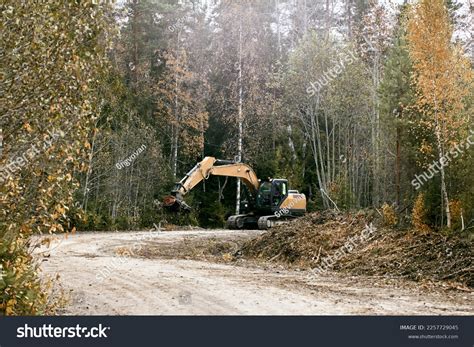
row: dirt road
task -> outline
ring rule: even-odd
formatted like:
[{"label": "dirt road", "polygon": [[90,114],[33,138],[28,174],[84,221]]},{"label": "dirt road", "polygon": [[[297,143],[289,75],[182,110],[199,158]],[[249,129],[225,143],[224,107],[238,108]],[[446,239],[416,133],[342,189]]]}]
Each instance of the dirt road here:
[{"label": "dirt road", "polygon": [[[49,248],[41,247],[37,252],[44,275],[54,276],[59,273],[62,285],[69,294],[70,300],[63,314],[84,315],[241,315],[355,315],[364,314],[456,315],[472,314],[474,309],[472,292],[423,287],[415,283],[398,280],[389,281],[380,278],[348,277],[330,273],[323,276],[309,277],[307,271],[288,270],[277,266],[260,266],[243,261],[238,264],[191,259],[190,253],[180,254],[180,247],[189,248],[195,241],[219,245],[219,240],[238,241],[257,235],[258,231],[203,230],[197,231],[102,233],[79,233],[66,238],[60,237],[53,241]],[[176,250],[176,258],[170,250]]]}]

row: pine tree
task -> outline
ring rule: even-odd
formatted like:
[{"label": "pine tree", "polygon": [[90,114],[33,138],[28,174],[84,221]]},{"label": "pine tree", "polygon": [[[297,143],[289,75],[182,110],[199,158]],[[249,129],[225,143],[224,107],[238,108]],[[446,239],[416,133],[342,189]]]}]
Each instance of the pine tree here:
[{"label": "pine tree", "polygon": [[[406,40],[406,10],[402,8],[395,34],[393,45],[389,51],[384,68],[384,75],[379,89],[382,126],[382,136],[385,140],[384,157],[383,161],[384,173],[391,176],[385,186],[390,188],[385,190],[384,200],[395,201],[399,208],[403,200],[409,197],[402,193],[409,185],[409,175],[412,171],[413,165],[410,161],[412,151],[411,146],[412,141],[410,137],[413,133],[410,129],[410,117],[415,99],[411,81],[412,71],[412,66],[409,55]],[[395,153],[395,161],[390,160],[390,153]]]}]

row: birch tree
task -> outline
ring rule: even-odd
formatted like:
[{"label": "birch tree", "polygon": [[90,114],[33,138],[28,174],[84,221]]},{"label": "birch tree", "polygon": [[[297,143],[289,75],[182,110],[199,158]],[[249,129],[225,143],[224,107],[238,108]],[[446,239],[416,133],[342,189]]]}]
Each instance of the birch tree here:
[{"label": "birch tree", "polygon": [[433,133],[435,140],[434,149],[427,145],[426,152],[435,152],[439,164],[441,187],[441,193],[446,221],[447,228],[451,228],[451,216],[449,195],[446,179],[446,173],[444,157],[462,139],[462,135],[466,135],[466,125],[469,118],[463,112],[465,108],[465,97],[469,94],[473,79],[472,69],[469,62],[460,47],[451,44],[452,30],[447,9],[443,0],[421,0],[419,4],[414,6],[408,23],[408,42],[409,52],[414,68],[414,81],[417,92],[417,107],[424,116],[421,122]]}]

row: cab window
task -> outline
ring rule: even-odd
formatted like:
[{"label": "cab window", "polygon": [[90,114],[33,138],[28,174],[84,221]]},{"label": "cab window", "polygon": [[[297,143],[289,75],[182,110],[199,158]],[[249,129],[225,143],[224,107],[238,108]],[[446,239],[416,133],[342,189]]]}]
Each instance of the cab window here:
[{"label": "cab window", "polygon": [[287,194],[287,186],[286,182],[282,181],[277,181],[273,183],[273,205],[278,205]]}]

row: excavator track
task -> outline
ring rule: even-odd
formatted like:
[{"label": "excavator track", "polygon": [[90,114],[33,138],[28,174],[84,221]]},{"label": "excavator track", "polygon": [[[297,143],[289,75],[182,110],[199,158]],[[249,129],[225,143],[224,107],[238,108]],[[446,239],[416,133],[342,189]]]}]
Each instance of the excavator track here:
[{"label": "excavator track", "polygon": [[275,215],[269,215],[267,216],[263,216],[259,218],[257,223],[260,230],[266,230],[275,227],[275,226],[285,224],[292,220],[293,219],[298,217],[296,216],[289,215],[284,218],[279,218]]},{"label": "excavator track", "polygon": [[255,228],[257,225],[257,217],[253,215],[245,214],[242,214],[238,215],[234,215],[230,216],[227,220],[227,228],[230,229],[236,229]]},{"label": "excavator track", "polygon": [[258,219],[258,228],[262,230],[266,230],[272,228],[274,225],[275,227],[277,217],[274,215],[270,215],[268,216],[263,216]]},{"label": "excavator track", "polygon": [[288,223],[292,219],[297,217],[289,215],[284,218],[278,218],[277,216],[273,215],[262,216],[260,217],[250,214],[241,214],[239,215],[233,215],[228,218],[226,225],[228,229],[252,229],[258,227],[258,229],[263,230],[271,229],[275,226],[284,224]]}]

